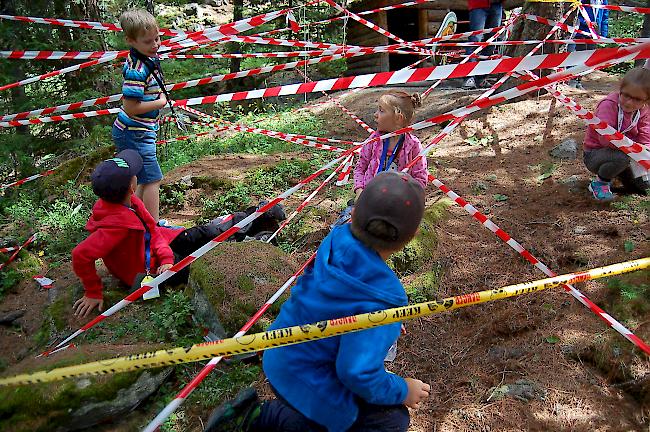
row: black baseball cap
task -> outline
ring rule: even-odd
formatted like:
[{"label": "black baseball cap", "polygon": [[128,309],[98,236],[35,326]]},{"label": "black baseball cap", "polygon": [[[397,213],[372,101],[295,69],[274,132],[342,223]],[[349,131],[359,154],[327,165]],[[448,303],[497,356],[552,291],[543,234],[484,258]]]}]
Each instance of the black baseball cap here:
[{"label": "black baseball cap", "polygon": [[121,202],[125,197],[129,189],[131,183],[132,177],[138,174],[142,168],[143,164],[142,158],[137,151],[129,149],[120,152],[113,158],[103,161],[96,167],[91,176],[92,187],[95,194],[99,197],[110,202]]},{"label": "black baseball cap", "polygon": [[368,224],[376,220],[382,221],[395,228],[395,235],[389,240],[397,244],[403,244],[410,240],[416,233],[423,216],[425,204],[425,195],[422,186],[418,183],[407,173],[395,172],[382,172],[373,178],[366,186],[355,204],[353,216],[353,225],[356,225],[356,229],[367,231]]}]

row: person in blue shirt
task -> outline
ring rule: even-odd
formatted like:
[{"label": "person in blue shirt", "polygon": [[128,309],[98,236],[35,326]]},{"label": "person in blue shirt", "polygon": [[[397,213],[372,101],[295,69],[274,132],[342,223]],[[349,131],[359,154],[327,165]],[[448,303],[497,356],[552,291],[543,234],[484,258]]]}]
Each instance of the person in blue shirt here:
[{"label": "person in blue shirt", "polygon": [[[248,389],[240,393],[236,399],[217,408],[209,419],[205,431],[376,431],[407,431],[410,419],[407,407],[416,408],[429,394],[430,386],[420,380],[398,376],[385,370],[384,360],[391,346],[400,335],[401,323],[395,323],[344,335],[268,350],[264,353],[263,368],[277,398],[259,406],[254,389]],[[408,173],[386,172],[379,174],[367,184],[357,201],[353,211],[351,223],[335,227],[319,246],[314,263],[298,281],[269,330],[323,321],[333,325],[329,320],[406,305],[408,300],[400,280],[385,262],[391,254],[401,250],[416,234],[424,212],[424,190]]]},{"label": "person in blue shirt", "polygon": [[[608,24],[609,10],[600,8],[595,8],[590,6],[597,5],[607,5],[609,0],[581,0],[582,5],[584,5],[584,10],[590,21],[594,24],[596,33],[599,37],[609,37],[608,28]],[[582,44],[569,44],[567,49],[569,52],[589,50],[593,49],[597,46]],[[590,29],[582,13],[579,10],[577,11],[579,24],[578,26],[579,30],[589,33]],[[568,83],[569,86],[580,90],[585,90],[581,82],[581,77],[572,78]],[[574,39],[587,39],[590,37],[582,34],[575,34]]]},{"label": "person in blue shirt", "polygon": [[112,136],[118,152],[127,149],[137,150],[143,160],[143,167],[137,175],[138,185],[135,195],[144,202],[145,206],[155,221],[159,222],[159,192],[160,182],[163,176],[156,155],[156,142],[160,110],[168,103],[164,88],[164,81],[157,54],[161,43],[158,26],[154,16],[143,10],[135,9],[124,12],[120,17],[120,23],[127,43],[131,48],[123,67],[122,74],[124,79],[122,88],[123,104],[112,129]]}]

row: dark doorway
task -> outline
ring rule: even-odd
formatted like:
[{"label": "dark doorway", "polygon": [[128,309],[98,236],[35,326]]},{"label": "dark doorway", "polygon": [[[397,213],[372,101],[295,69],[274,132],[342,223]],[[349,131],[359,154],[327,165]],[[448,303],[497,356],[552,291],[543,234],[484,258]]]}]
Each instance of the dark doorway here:
[{"label": "dark doorway", "polygon": [[[387,27],[390,32],[406,41],[411,41],[418,40],[418,14],[419,10],[414,8],[405,8],[387,11]],[[389,54],[389,70],[393,71],[398,70],[414,63],[421,57],[417,55]],[[392,44],[396,42],[389,40],[388,43]]]}]

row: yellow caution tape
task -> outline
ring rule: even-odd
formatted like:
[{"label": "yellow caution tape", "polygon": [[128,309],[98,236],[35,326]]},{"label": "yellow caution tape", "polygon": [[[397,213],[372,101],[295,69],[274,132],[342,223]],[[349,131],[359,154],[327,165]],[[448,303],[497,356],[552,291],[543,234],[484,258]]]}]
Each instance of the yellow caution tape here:
[{"label": "yellow caution tape", "polygon": [[439,300],[324,321],[316,323],[279,329],[185,347],[174,348],[92,362],[83,364],[18,375],[0,379],[0,386],[39,383],[91,375],[98,375],[171,365],[212,359],[213,357],[226,356],[262,350],[330,337],[374,327],[430,315],[468,306],[519,295],[531,293],[562,285],[630,272],[650,267],[650,258],[641,259],[536,281],[507,286],[499,289],[480,291]]}]

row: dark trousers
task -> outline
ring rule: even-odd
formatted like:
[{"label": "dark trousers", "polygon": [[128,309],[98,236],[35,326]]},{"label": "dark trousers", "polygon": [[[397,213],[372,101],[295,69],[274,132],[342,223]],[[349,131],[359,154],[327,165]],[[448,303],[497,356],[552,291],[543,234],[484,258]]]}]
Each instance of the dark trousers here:
[{"label": "dark trousers", "polygon": [[[470,31],[483,30],[486,28],[493,28],[499,26],[501,23],[503,7],[501,3],[492,3],[489,8],[479,9],[473,9],[469,11]],[[482,49],[479,54],[489,56],[495,53],[495,46],[489,46]],[[486,37],[485,33],[481,35],[473,36],[468,37],[469,41],[480,42]],[[466,49],[466,54],[469,55],[479,47],[473,46],[468,46]],[[472,61],[477,61],[474,58]]]},{"label": "dark trousers", "polygon": [[[187,256],[222,233],[215,225],[208,224],[197,226],[182,231],[169,245],[174,254],[174,261],[177,263]],[[167,283],[172,286],[187,283],[189,276],[189,266],[188,266],[171,277]],[[162,228],[166,230],[171,228]]]},{"label": "dark trousers", "polygon": [[[296,410],[292,406],[276,393],[277,399],[264,403],[261,410],[260,415],[250,429],[261,432],[327,432],[326,428],[312,421]],[[359,400],[359,416],[348,432],[407,432],[410,421],[408,409],[403,405],[386,406],[370,404],[364,401]]]}]

